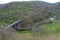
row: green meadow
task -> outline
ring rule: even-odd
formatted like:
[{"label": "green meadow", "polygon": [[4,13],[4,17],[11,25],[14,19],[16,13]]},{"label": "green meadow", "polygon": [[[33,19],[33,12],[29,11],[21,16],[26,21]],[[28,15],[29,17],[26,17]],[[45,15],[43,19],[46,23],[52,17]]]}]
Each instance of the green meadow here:
[{"label": "green meadow", "polygon": [[48,33],[60,33],[60,20],[56,20],[51,23],[45,24],[44,25],[46,28]]}]

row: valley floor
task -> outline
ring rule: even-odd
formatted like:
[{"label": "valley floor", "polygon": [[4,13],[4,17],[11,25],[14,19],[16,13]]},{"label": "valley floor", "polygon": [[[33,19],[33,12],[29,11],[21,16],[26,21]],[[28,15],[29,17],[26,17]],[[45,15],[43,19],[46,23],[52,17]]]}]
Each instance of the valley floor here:
[{"label": "valley floor", "polygon": [[1,32],[0,32],[1,34],[2,32],[2,36],[0,33],[0,38],[2,40],[60,40],[60,20],[54,20],[56,21],[52,21],[54,22],[50,24],[43,24],[43,25],[46,29],[47,30],[46,34],[42,35],[39,34],[39,31],[38,33],[36,32],[38,34],[34,34],[33,31],[25,31],[19,32],[18,30],[18,32],[12,29],[5,30]]}]

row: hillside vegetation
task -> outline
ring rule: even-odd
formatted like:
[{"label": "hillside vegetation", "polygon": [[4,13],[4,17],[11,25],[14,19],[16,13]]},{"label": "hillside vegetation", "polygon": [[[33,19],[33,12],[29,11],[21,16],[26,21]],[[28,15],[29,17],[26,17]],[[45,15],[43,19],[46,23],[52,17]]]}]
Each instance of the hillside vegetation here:
[{"label": "hillside vegetation", "polygon": [[[32,26],[32,30],[28,30],[20,31],[22,30],[18,31],[17,31],[11,28],[10,30],[10,28],[4,29],[6,28],[2,28],[0,27],[0,40],[60,40],[60,2],[51,4],[52,3],[49,3],[41,1],[32,1],[28,2],[12,2],[5,4],[0,4],[0,26],[3,26],[6,27],[14,22],[18,20],[24,20],[24,23],[20,26],[24,28],[29,26],[30,29]],[[52,21],[47,19],[54,17],[56,14],[56,18]]]},{"label": "hillside vegetation", "polygon": [[44,26],[46,27],[48,34],[52,33],[50,34],[59,33],[60,33],[60,24],[59,26],[60,22],[59,23],[60,20],[56,20],[51,24],[44,24]]},{"label": "hillside vegetation", "polygon": [[[13,2],[6,4],[1,4],[0,9],[0,24],[1,22],[0,26],[1,25],[7,26],[5,25],[10,24],[19,19],[29,20],[34,22],[38,22],[38,21],[46,19],[50,17],[51,17],[57,13],[53,10],[55,9],[52,9],[52,7],[53,5],[49,3],[44,2],[40,2],[36,1],[37,2],[34,1],[32,2]],[[52,5],[52,6],[51,7],[51,5]]]}]

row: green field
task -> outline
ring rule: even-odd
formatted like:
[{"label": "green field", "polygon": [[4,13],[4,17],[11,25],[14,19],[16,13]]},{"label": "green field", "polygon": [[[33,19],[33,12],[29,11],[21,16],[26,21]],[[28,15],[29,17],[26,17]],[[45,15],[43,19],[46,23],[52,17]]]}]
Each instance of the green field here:
[{"label": "green field", "polygon": [[[53,34],[60,33],[60,20],[56,20],[51,23],[45,24],[43,24],[43,25],[46,30],[46,33],[49,34]],[[21,32],[18,33],[28,34],[32,34],[32,31],[23,31]],[[39,30],[39,32],[40,32],[40,31]]]},{"label": "green field", "polygon": [[47,24],[44,24],[44,25],[46,28],[49,34],[50,33],[60,33],[60,20],[54,20],[56,21],[52,21],[54,22],[50,24],[51,23]]},{"label": "green field", "polygon": [[[40,36],[33,36],[31,31],[26,31],[20,32],[20,35],[23,35],[19,37],[22,37],[20,38],[24,37],[25,40],[28,40],[26,39],[31,40],[60,40],[60,20],[57,20],[53,21],[53,23],[43,24],[43,25],[46,29],[47,32],[46,33],[50,35],[48,36],[46,36],[46,35],[42,37],[43,36],[38,37]],[[36,35],[38,35],[37,33]],[[25,38],[24,36],[25,34]],[[22,39],[22,40],[23,40],[24,39]]]},{"label": "green field", "polygon": [[4,26],[4,27],[9,25],[9,23],[5,22],[0,22],[0,26]]}]

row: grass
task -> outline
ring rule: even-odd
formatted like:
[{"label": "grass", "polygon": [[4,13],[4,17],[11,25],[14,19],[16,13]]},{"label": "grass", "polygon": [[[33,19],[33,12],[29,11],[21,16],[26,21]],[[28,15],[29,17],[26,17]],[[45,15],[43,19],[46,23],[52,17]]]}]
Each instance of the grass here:
[{"label": "grass", "polygon": [[[43,24],[44,27],[46,27],[48,33],[51,33],[51,32],[54,33],[54,34],[52,34],[48,36],[45,35],[45,36],[35,36],[35,35],[32,35],[32,31],[21,31],[21,32],[18,32],[14,30],[11,30],[11,29],[10,30],[7,30],[5,32],[8,33],[6,34],[7,36],[6,37],[8,37],[7,40],[60,40],[60,34],[55,34],[55,33],[60,33],[60,20],[55,20],[55,21],[54,20],[52,24]],[[38,35],[37,33],[36,35]],[[7,34],[8,34],[8,35]]]},{"label": "grass", "polygon": [[0,26],[6,26],[10,24],[5,22],[0,22]]},{"label": "grass", "polygon": [[56,20],[54,21],[50,24],[51,23],[47,24],[44,24],[44,25],[46,28],[49,34],[50,33],[60,33],[60,20]]},{"label": "grass", "polygon": [[32,33],[32,31],[27,31],[29,30],[25,31],[19,31],[20,34],[27,34],[31,35]]},{"label": "grass", "polygon": [[[4,34],[4,35],[2,34],[3,36],[5,36],[3,37],[4,38],[4,40],[60,40],[60,34],[54,34],[49,36],[44,36],[42,37],[42,36],[33,36],[32,34],[24,34],[24,33],[28,33],[28,32],[23,32],[23,34],[22,33],[18,33],[17,31],[14,30],[11,30],[11,29],[10,30],[5,30],[6,34]],[[0,37],[2,37],[0,36]],[[5,37],[5,38],[4,37]],[[6,39],[7,38],[7,39]],[[0,39],[1,40],[1,39]]]},{"label": "grass", "polygon": [[[20,35],[21,39],[22,38],[21,40],[60,40],[60,33],[59,35],[60,31],[60,20],[54,20],[56,21],[52,21],[54,22],[50,24],[51,23],[47,24],[43,24],[43,25],[47,30],[47,34],[48,32],[49,36],[46,36],[46,35],[42,37],[43,36],[38,36],[40,37],[36,36],[33,36],[31,31],[24,31],[20,32],[21,37]],[[57,33],[58,33],[58,34],[57,35]],[[24,38],[25,39],[23,39],[23,38]]]},{"label": "grass", "polygon": [[[46,29],[47,32],[46,33],[50,35],[51,34],[53,34],[60,33],[60,20],[56,20],[51,23],[47,24],[43,24],[43,25]],[[22,31],[18,33],[25,34],[32,34],[34,32],[30,31]],[[33,27],[34,29],[34,26]],[[39,32],[40,32],[40,31],[39,30]]]}]

